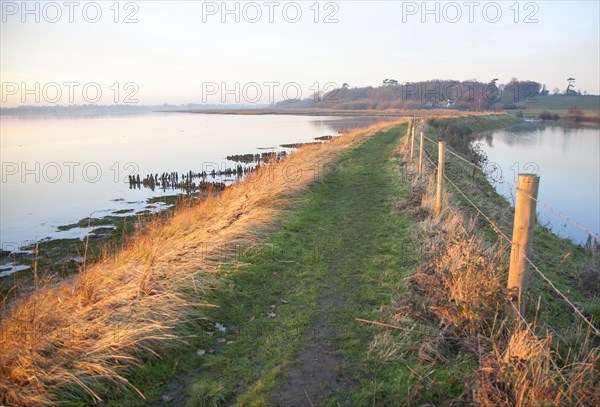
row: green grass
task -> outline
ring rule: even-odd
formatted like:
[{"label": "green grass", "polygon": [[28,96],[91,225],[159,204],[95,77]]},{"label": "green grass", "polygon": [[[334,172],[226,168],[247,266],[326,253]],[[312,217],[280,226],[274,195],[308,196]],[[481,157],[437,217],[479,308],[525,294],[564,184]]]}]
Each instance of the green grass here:
[{"label": "green grass", "polygon": [[[214,290],[210,301],[220,307],[212,312],[209,321],[200,321],[188,343],[158,362],[147,363],[133,373],[130,381],[148,397],[145,401],[133,394],[120,394],[109,401],[109,405],[138,406],[160,401],[161,395],[174,391],[174,383],[185,383],[177,392],[186,396],[189,406],[235,405],[248,406],[268,405],[274,390],[280,386],[284,372],[298,364],[299,354],[309,342],[325,334],[333,341],[339,363],[337,370],[352,385],[328,390],[328,406],[407,405],[416,401],[444,405],[466,392],[465,379],[471,373],[475,363],[471,356],[448,352],[448,362],[437,365],[433,374],[429,365],[421,366],[416,358],[420,337],[398,331],[360,324],[355,319],[387,320],[385,307],[409,294],[408,279],[418,263],[418,245],[411,231],[415,227],[413,220],[393,209],[407,193],[404,169],[392,154],[406,129],[404,125],[384,133],[380,133],[355,149],[344,154],[331,172],[311,187],[283,217],[278,227],[265,233],[265,240],[255,249],[238,251],[232,265],[224,267],[222,285]],[[398,351],[395,357],[382,357],[380,351],[368,352],[374,338],[380,348]],[[214,323],[225,325],[226,333],[215,329]],[[435,327],[421,327],[422,331],[435,332]],[[195,353],[200,349],[205,352],[201,357]],[[270,312],[277,314],[273,319],[266,315]]]},{"label": "green grass", "polygon": [[[313,325],[315,318],[326,322],[327,326],[339,333],[335,343],[343,362],[339,367],[341,374],[357,385],[331,394],[329,405],[371,406],[374,402],[384,404],[407,403],[411,394],[412,372],[402,363],[380,363],[367,355],[370,341],[382,329],[358,325],[355,318],[374,320],[382,318],[381,307],[409,290],[405,278],[412,274],[418,260],[410,232],[412,221],[392,209],[406,191],[401,182],[401,168],[391,157],[397,142],[406,129],[402,127],[379,134],[342,158],[336,169],[307,193],[301,204],[284,219],[281,229],[269,238],[274,250],[256,254],[250,253],[241,258],[251,264],[232,274],[230,278],[235,287],[228,302],[222,304],[219,320],[239,328],[241,332],[250,332],[249,336],[224,349],[223,353],[207,358],[206,367],[211,377],[220,377],[225,390],[243,389],[236,398],[239,405],[268,405],[269,394],[277,386],[280,373],[295,363],[296,354],[312,336],[320,334]],[[271,320],[264,318],[271,305],[276,305],[277,317]],[[322,309],[317,304],[328,297],[333,302]],[[415,365],[417,360],[413,356],[407,363]],[[289,303],[281,306],[282,299]]]},{"label": "green grass", "polygon": [[548,96],[536,97],[529,103],[523,103],[524,106],[533,107],[540,109],[568,109],[573,106],[576,106],[582,109],[591,110],[600,110],[600,96],[590,95],[588,96]]},{"label": "green grass", "polygon": [[522,102],[518,104],[519,109],[524,109],[524,115],[528,117],[537,117],[541,112],[546,111],[559,114],[561,116],[566,116],[570,108],[575,106],[581,109],[586,114],[592,114],[596,115],[600,114],[600,96],[593,96],[546,96],[533,98],[526,102]]}]

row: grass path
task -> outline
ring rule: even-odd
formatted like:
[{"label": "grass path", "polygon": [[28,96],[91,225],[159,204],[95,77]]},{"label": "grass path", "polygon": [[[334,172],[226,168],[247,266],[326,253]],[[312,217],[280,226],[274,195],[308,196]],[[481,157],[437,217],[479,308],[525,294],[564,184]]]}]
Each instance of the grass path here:
[{"label": "grass path", "polygon": [[395,212],[394,208],[404,191],[401,186],[400,167],[392,156],[405,125],[377,135],[357,148],[345,154],[333,171],[304,194],[303,199],[285,217],[280,228],[269,237],[268,244],[261,249],[241,254],[239,258],[246,266],[229,270],[229,289],[226,295],[216,294],[221,307],[213,318],[230,329],[224,333],[215,333],[215,351],[204,359],[202,375],[189,391],[191,405],[271,405],[276,406],[347,405],[371,405],[377,399],[387,400],[391,394],[380,394],[385,381],[402,379],[387,366],[376,365],[368,356],[369,343],[377,329],[359,324],[354,318],[375,319],[381,318],[381,308],[407,288],[401,280],[411,273],[416,258],[409,255],[411,220]]},{"label": "grass path", "polygon": [[[413,220],[395,209],[407,193],[401,165],[393,153],[406,129],[404,124],[375,135],[357,147],[343,153],[325,177],[314,183],[284,214],[277,227],[265,232],[261,244],[249,250],[242,248],[219,273],[220,287],[204,300],[217,305],[195,329],[198,335],[189,339],[186,346],[154,365],[144,365],[130,379],[148,398],[142,401],[133,394],[116,397],[108,405],[131,406],[151,405],[164,406],[345,406],[410,405],[418,375],[410,372],[418,363],[415,351],[406,357],[382,356],[386,349],[395,350],[403,334],[359,323],[356,318],[368,320],[389,320],[393,302],[406,296],[409,290],[407,277],[413,273],[418,257],[412,232]],[[385,344],[374,352],[369,350],[374,340]]]}]

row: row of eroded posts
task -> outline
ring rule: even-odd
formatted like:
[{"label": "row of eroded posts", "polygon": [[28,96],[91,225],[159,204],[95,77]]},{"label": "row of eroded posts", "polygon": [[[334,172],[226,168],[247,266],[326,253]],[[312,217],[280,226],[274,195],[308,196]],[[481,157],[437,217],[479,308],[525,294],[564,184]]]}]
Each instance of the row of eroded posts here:
[{"label": "row of eroded posts", "polygon": [[[526,291],[528,282],[528,271],[530,250],[536,218],[536,207],[539,184],[539,175],[524,173],[519,175],[515,205],[515,212],[511,245],[509,273],[507,286],[509,293],[509,299],[511,303],[510,312],[517,321],[524,315],[524,305],[523,296]],[[438,157],[435,212],[437,216],[441,215],[443,206],[445,148],[445,141],[440,139],[438,143]],[[407,144],[410,142],[410,161],[413,162],[415,149],[415,119],[409,122]],[[420,177],[423,172],[424,133],[420,131],[420,138],[418,172]]]}]

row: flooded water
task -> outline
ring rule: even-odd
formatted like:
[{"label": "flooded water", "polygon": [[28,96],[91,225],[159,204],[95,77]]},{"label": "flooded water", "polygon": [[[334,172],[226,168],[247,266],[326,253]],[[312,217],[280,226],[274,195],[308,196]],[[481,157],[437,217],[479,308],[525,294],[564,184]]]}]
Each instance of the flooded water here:
[{"label": "flooded water", "polygon": [[[584,228],[596,235],[600,233],[600,129],[596,127],[573,128],[558,125],[526,124],[510,129],[483,134],[477,139],[489,160],[488,166],[489,177],[498,191],[513,204],[518,172],[537,173],[540,177],[537,209],[540,223],[549,227],[552,231],[560,236],[569,238],[579,243],[584,243],[589,235]],[[575,226],[577,222],[581,227]]]},{"label": "flooded water", "polygon": [[261,116],[189,114],[183,113],[157,113],[137,116],[113,116],[77,118],[37,117],[2,117],[0,121],[0,159],[2,167],[0,240],[2,249],[11,251],[31,243],[49,238],[84,237],[89,231],[86,227],[60,232],[56,231],[58,226],[70,224],[89,216],[100,217],[126,211],[159,210],[165,207],[158,204],[148,205],[145,199],[156,196],[175,195],[174,191],[154,191],[144,188],[130,189],[128,175],[160,174],[164,172],[212,171],[234,166],[226,157],[233,154],[261,153],[267,151],[282,151],[280,144],[309,142],[320,136],[333,135],[341,131],[370,124],[382,120],[375,117],[323,117],[268,115]]}]

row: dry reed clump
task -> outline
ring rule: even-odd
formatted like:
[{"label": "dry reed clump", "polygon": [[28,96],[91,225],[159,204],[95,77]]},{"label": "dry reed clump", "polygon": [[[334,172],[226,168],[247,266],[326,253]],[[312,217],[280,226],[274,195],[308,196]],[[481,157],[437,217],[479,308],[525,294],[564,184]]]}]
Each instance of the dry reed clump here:
[{"label": "dry reed clump", "polygon": [[[552,350],[552,335],[548,334],[545,338],[539,338],[533,331],[531,326],[517,327],[512,331],[506,344],[495,344],[494,350],[483,357],[476,375],[476,385],[473,389],[473,400],[480,406],[513,406],[517,407],[538,406],[600,406],[600,377],[598,373],[600,357],[600,348],[591,346],[587,336],[576,355],[572,353],[563,359]],[[555,360],[562,360],[560,366]]]},{"label": "dry reed clump", "polygon": [[[600,406],[600,348],[590,340],[590,330],[585,331],[577,325],[568,355],[560,355],[557,350],[558,346],[550,334],[540,338],[532,326],[516,325],[505,318],[504,311],[507,304],[505,292],[508,247],[488,244],[473,234],[472,226],[466,226],[463,216],[454,209],[452,194],[446,189],[445,194],[446,205],[440,217],[431,216],[419,221],[419,235],[426,254],[431,260],[420,267],[414,275],[413,280],[419,299],[415,301],[414,310],[424,318],[441,322],[442,331],[439,337],[424,342],[418,352],[420,362],[430,364],[445,360],[442,351],[455,345],[472,353],[479,359],[479,367],[472,380],[471,399],[476,405],[487,406]],[[421,178],[414,177],[410,190],[423,191],[421,206],[432,215],[435,202],[435,169],[429,169],[430,174]]]},{"label": "dry reed clump", "polygon": [[283,161],[262,167],[242,183],[232,186],[219,195],[210,195],[196,205],[184,206],[168,219],[152,222],[140,229],[124,249],[82,270],[76,275],[62,282],[39,281],[34,292],[24,295],[5,306],[0,323],[0,405],[54,405],[57,390],[79,395],[84,390],[93,401],[100,400],[95,389],[110,385],[112,389],[135,389],[122,374],[125,370],[150,355],[158,356],[178,340],[175,329],[180,323],[202,318],[203,294],[217,286],[219,259],[241,244],[251,246],[257,230],[272,224],[284,204],[321,177],[327,163],[335,159],[337,153],[363,141],[377,132],[390,129],[402,122],[398,120],[352,131],[325,144],[306,146],[291,154]]},{"label": "dry reed clump", "polygon": [[[419,222],[419,234],[426,253],[432,260],[418,269],[412,279],[417,289],[424,294],[423,298],[429,311],[447,327],[452,327],[452,331],[463,337],[472,337],[489,332],[490,327],[494,323],[499,305],[504,302],[503,275],[504,277],[503,251],[489,246],[480,238],[473,236],[465,227],[464,218],[450,207],[446,207],[441,216],[434,216],[435,194],[435,178],[433,174],[421,180],[413,180],[412,191],[424,190],[421,200],[421,206],[430,215]],[[445,195],[446,202],[452,202],[452,195],[446,190]]]},{"label": "dry reed clump", "polygon": [[503,302],[505,297],[502,283],[503,269],[496,256],[490,256],[483,246],[480,240],[474,237],[455,238],[447,244],[445,251],[435,260],[433,266],[439,276],[442,293],[436,293],[436,297],[445,296],[442,305],[432,305],[431,309],[444,323],[458,327],[466,336],[472,336],[482,333],[492,326],[499,306]]}]

